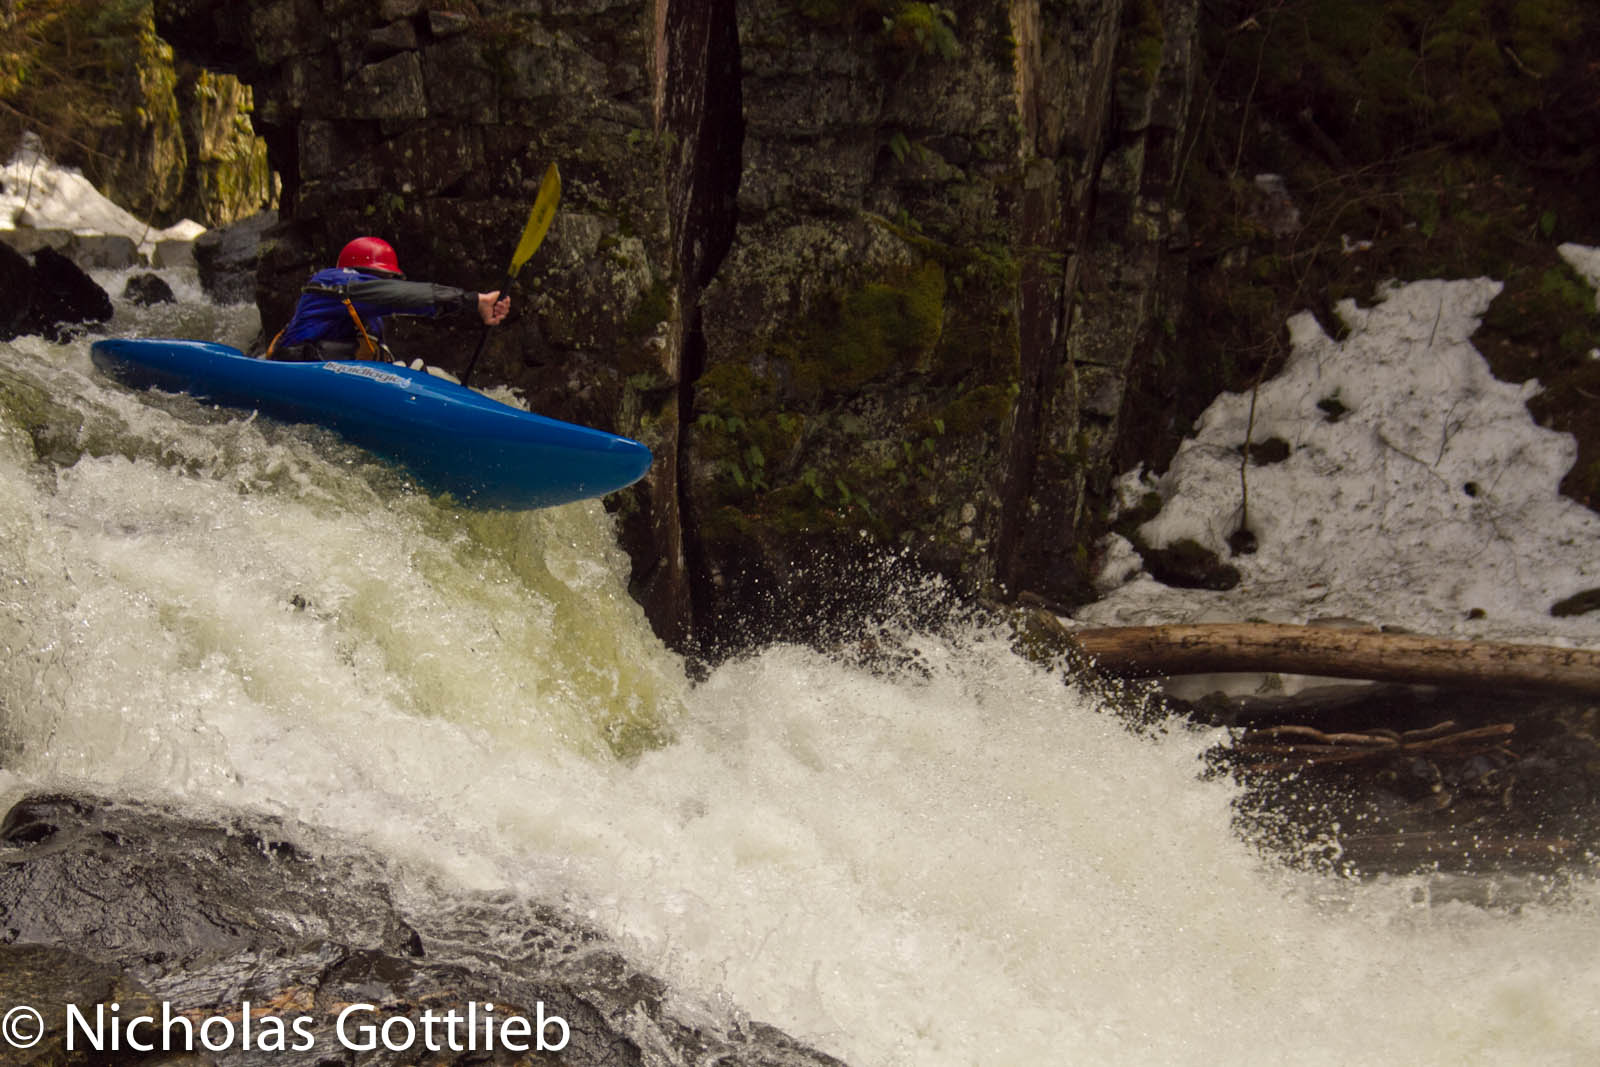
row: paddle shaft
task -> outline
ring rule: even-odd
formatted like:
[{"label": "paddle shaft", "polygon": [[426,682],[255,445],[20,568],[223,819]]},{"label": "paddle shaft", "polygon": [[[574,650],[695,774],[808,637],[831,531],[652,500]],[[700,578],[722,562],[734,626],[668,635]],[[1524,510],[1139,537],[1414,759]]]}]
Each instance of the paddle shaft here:
[{"label": "paddle shaft", "polygon": [[[460,380],[462,385],[468,385],[474,368],[486,345],[493,326],[485,325],[479,341],[473,354],[462,374]],[[501,298],[506,297],[514,280],[513,276],[507,274],[499,291]]]},{"label": "paddle shaft", "polygon": [[[510,263],[504,282],[499,290],[501,297],[507,297],[516,276],[541,245],[553,218],[561,195],[561,178],[556,164],[551,163],[545,172]],[[486,325],[477,347],[461,377],[461,384],[468,385],[473,370],[486,345],[491,327]]]}]

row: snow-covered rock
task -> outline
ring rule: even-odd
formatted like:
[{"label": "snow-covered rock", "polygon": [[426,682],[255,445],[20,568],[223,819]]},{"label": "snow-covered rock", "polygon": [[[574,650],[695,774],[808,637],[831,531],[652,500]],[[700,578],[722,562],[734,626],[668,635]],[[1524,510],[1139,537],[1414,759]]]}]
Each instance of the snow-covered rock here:
[{"label": "snow-covered rock", "polygon": [[[188,219],[165,229],[156,229],[102,196],[79,170],[56,164],[43,155],[38,136],[26,134],[14,156],[0,169],[0,230],[58,231],[83,237],[114,237],[129,240],[146,262],[151,261],[159,244],[170,242],[192,243],[206,228]],[[65,243],[45,240],[86,268],[133,265],[116,263],[82,262]]]}]

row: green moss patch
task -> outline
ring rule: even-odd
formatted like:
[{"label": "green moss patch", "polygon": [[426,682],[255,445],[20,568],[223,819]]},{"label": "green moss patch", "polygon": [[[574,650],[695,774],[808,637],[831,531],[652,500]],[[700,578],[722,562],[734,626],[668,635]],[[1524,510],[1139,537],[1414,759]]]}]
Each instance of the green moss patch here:
[{"label": "green moss patch", "polygon": [[890,272],[883,278],[824,295],[791,342],[779,342],[774,353],[791,361],[799,384],[819,392],[849,392],[892,371],[925,367],[942,330],[946,286],[943,268],[931,259],[914,268]]}]

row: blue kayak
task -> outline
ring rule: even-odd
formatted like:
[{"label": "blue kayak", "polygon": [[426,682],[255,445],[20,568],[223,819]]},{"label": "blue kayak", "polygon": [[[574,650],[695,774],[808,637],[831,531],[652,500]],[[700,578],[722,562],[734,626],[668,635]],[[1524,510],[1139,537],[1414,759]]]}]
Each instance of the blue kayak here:
[{"label": "blue kayak", "polygon": [[230,346],[202,341],[166,339],[109,339],[92,343],[92,360],[101,371],[124,384],[187,394],[219,405],[255,411],[290,423],[311,423],[332,429],[348,440],[400,465],[431,491],[449,494],[464,504],[483,508],[532,509],[606,495],[638,481],[653,460],[649,449],[635,440],[525,412],[433,375],[401,366],[367,362],[282,363],[253,358]]}]

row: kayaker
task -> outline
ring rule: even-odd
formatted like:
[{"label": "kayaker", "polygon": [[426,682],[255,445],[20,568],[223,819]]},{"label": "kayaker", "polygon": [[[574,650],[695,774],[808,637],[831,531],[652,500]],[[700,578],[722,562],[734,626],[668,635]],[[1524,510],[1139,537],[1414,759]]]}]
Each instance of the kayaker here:
[{"label": "kayaker", "polygon": [[291,321],[270,343],[265,358],[283,361],[364,360],[390,361],[393,357],[383,343],[384,321],[390,314],[429,317],[474,308],[485,326],[499,325],[509,313],[510,299],[497,292],[477,293],[439,284],[405,280],[393,247],[379,237],[365,236],[350,241],[339,254],[336,267],[315,272],[304,287]]}]

